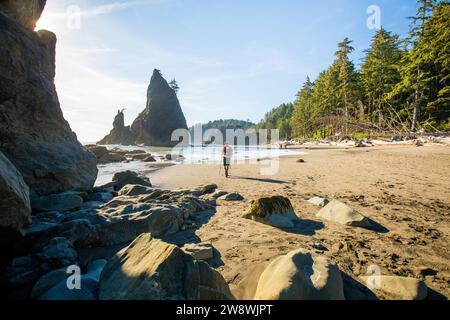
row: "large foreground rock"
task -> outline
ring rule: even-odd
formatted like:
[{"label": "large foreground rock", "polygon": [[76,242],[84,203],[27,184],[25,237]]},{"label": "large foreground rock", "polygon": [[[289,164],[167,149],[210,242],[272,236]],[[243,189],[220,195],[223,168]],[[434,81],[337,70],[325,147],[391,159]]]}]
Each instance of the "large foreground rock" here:
[{"label": "large foreground rock", "polygon": [[44,30],[37,32],[31,30],[43,9],[45,1],[32,0],[28,1],[23,0],[17,1],[1,1],[0,10],[0,94],[0,149],[21,173],[31,190],[40,195],[56,193],[71,189],[86,190],[92,188],[97,176],[95,156],[83,148],[62,113],[54,83],[55,71],[55,56],[56,36],[51,32]]},{"label": "large foreground rock", "polygon": [[296,222],[300,220],[298,216],[296,215],[289,199],[281,196],[276,196],[269,198],[261,198],[255,201],[251,206],[249,214],[244,217],[279,228],[290,228],[294,227]]},{"label": "large foreground rock", "polygon": [[221,275],[210,267],[204,262],[195,260],[176,246],[154,239],[147,233],[138,237],[127,247],[117,253],[107,264],[101,275],[100,282],[99,299],[104,300],[154,300],[177,299],[231,299],[232,297],[227,284]]},{"label": "large foreground rock", "polygon": [[336,265],[324,256],[317,256],[303,250],[297,250],[276,259],[268,265],[259,277],[254,298],[256,300],[344,300],[343,281],[339,270]]},{"label": "large foreground rock", "polygon": [[142,144],[152,146],[175,146],[179,141],[171,141],[171,136],[174,130],[179,129],[187,129],[187,124],[175,91],[171,88],[167,82],[162,76],[159,70],[154,69],[147,93],[147,103],[146,107],[133,122],[131,129],[134,139],[135,144]]},{"label": "large foreground rock", "polygon": [[[29,190],[20,173],[8,159],[0,151],[0,228],[4,230],[18,231],[24,226],[31,223],[31,211],[29,197]],[[1,234],[0,242],[6,239],[2,239],[6,232],[4,231]]]},{"label": "large foreground rock", "polygon": [[337,200],[333,200],[329,203],[316,214],[316,216],[324,219],[330,221],[336,222],[346,226],[358,227],[367,228],[371,228],[372,226],[369,219],[358,212],[354,210],[345,204]]},{"label": "large foreground rock", "polygon": [[0,3],[0,10],[15,19],[27,28],[31,30],[35,30],[36,23],[39,19],[46,3],[46,0],[2,0]]},{"label": "large foreground rock", "polygon": [[361,277],[366,284],[369,288],[375,291],[379,290],[386,294],[391,298],[402,300],[423,300],[427,297],[428,291],[427,287],[423,280],[411,278],[396,276],[377,276],[373,276]]}]

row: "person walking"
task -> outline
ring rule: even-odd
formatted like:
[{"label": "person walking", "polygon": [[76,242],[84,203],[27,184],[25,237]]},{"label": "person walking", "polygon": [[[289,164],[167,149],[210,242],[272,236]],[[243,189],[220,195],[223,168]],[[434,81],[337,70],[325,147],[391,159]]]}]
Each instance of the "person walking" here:
[{"label": "person walking", "polygon": [[229,176],[229,171],[231,163],[231,159],[233,155],[233,150],[231,146],[227,143],[225,143],[222,148],[221,153],[223,160],[223,164],[225,172],[225,177],[228,178]]}]

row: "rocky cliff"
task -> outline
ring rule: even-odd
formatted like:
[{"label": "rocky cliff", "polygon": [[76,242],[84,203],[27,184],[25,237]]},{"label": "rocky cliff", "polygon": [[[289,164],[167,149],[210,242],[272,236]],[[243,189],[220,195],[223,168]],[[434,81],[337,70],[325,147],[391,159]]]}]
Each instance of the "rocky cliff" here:
[{"label": "rocky cliff", "polygon": [[119,110],[114,120],[113,124],[113,128],[108,135],[103,138],[98,144],[115,144],[128,145],[132,145],[134,142],[131,131],[130,126],[125,126],[124,121],[124,115],[123,110]]},{"label": "rocky cliff", "polygon": [[176,94],[163,77],[159,71],[155,69],[151,78],[147,93],[147,102],[145,110],[136,118],[131,127],[134,137],[135,143],[140,144],[156,146],[172,146],[178,143],[171,140],[172,132],[177,129],[187,129],[187,124]]},{"label": "rocky cliff", "polygon": [[140,113],[131,126],[131,143],[129,143],[128,127],[125,127],[123,123],[123,114],[120,110],[114,121],[113,129],[108,136],[97,143],[99,144],[141,144],[151,146],[173,146],[177,144],[177,141],[171,141],[171,137],[174,130],[179,129],[187,129],[186,121],[175,91],[171,88],[167,82],[162,76],[159,70],[154,69],[147,93],[147,101],[146,108]]},{"label": "rocky cliff", "polygon": [[32,30],[44,7],[46,1],[2,1],[0,5],[0,143],[0,149],[20,172],[33,193],[41,195],[55,193],[70,189],[85,190],[92,188],[97,175],[96,160],[94,155],[84,149],[78,141],[76,136],[63,116],[54,84],[55,70],[55,56],[56,36],[51,32],[44,30],[33,32]]},{"label": "rocky cliff", "polygon": [[39,19],[44,8],[47,0],[0,0],[0,10],[9,16],[18,21],[27,28],[33,30],[35,29],[36,23]]}]

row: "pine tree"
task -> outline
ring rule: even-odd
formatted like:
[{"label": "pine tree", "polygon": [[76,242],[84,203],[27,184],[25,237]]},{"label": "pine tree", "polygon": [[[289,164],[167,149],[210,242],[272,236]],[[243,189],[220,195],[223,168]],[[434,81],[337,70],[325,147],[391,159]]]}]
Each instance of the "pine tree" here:
[{"label": "pine tree", "polygon": [[179,87],[178,83],[175,78],[173,79],[169,82],[169,86],[174,90],[176,94],[178,93],[180,88]]},{"label": "pine tree", "polygon": [[377,119],[379,128],[382,126],[381,119],[391,116],[391,111],[386,110],[390,107],[386,104],[386,97],[401,80],[400,74],[398,69],[404,53],[400,48],[401,43],[399,39],[398,35],[393,35],[382,28],[375,35],[372,40],[371,47],[365,52],[367,53],[361,68],[361,79],[364,89],[365,103],[368,108],[368,112],[369,120],[374,121]]}]

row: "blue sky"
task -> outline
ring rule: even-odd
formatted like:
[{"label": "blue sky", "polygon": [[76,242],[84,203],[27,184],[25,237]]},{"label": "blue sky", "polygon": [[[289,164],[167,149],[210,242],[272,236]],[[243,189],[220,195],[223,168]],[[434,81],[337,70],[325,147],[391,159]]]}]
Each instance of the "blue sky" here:
[{"label": "blue sky", "polygon": [[[347,36],[354,41],[355,52],[351,56],[358,65],[375,31],[367,28],[367,8],[371,5],[380,6],[382,27],[404,36],[407,32],[409,21],[405,18],[415,13],[415,0],[233,0],[71,0],[48,0],[46,8],[37,28],[51,30],[57,34],[56,83],[63,113],[82,142],[97,141],[109,132],[118,108],[125,107],[126,121],[129,125],[145,106],[147,86],[153,69],[159,68],[167,80],[176,78],[180,86],[179,99],[189,125],[221,118],[249,119],[257,122],[272,108],[284,102],[291,102],[308,74],[313,79],[332,62],[337,43]],[[67,14],[79,11],[79,15]]]}]

